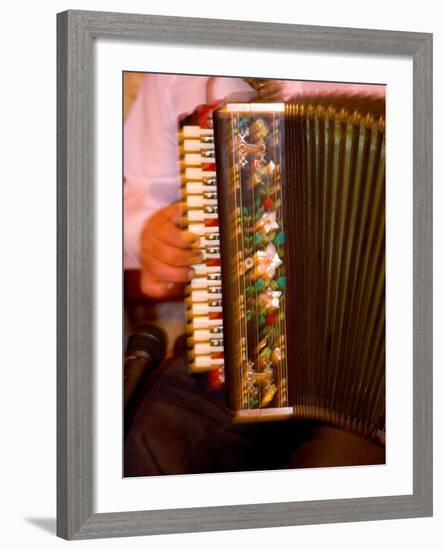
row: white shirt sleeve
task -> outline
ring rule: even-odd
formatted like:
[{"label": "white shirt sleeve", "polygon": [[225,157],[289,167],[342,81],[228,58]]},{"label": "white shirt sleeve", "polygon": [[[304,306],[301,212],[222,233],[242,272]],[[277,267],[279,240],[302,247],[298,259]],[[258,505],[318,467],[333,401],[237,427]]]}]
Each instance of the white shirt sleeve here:
[{"label": "white shirt sleeve", "polygon": [[[124,131],[124,268],[138,268],[140,235],[144,221],[156,211],[180,199],[180,173],[178,143],[178,121],[181,116],[191,113],[198,105],[206,102],[206,88],[209,77],[150,74],[145,76],[140,92],[126,120]],[[234,91],[242,91],[251,89],[240,79],[236,78],[221,79],[216,88],[217,97],[222,97]]]},{"label": "white shirt sleeve", "polygon": [[145,220],[155,211],[179,199],[180,187],[176,120],[172,112],[171,81],[174,77],[167,75],[149,75],[144,80],[137,98],[126,120],[124,131],[124,264],[126,268],[135,268],[139,266],[139,244],[141,228]]}]

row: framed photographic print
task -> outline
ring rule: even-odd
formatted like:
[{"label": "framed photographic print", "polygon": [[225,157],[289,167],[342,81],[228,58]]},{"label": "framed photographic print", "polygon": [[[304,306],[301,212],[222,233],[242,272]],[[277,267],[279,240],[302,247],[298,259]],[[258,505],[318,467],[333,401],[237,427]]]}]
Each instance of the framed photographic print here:
[{"label": "framed photographic print", "polygon": [[69,11],[58,14],[58,535],[68,539],[172,533],[427,516],[432,514],[432,43],[430,34],[93,12]]}]

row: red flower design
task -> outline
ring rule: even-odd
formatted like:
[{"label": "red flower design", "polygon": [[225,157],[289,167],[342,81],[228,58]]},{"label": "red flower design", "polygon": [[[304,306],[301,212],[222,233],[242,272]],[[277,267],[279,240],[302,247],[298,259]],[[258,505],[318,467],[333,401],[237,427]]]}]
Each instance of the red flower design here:
[{"label": "red flower design", "polygon": [[273,201],[271,197],[269,195],[268,197],[264,199],[263,204],[264,208],[268,210],[270,210],[273,206]]},{"label": "red flower design", "polygon": [[270,325],[274,323],[276,318],[276,314],[274,313],[268,313],[266,317],[266,323]]}]

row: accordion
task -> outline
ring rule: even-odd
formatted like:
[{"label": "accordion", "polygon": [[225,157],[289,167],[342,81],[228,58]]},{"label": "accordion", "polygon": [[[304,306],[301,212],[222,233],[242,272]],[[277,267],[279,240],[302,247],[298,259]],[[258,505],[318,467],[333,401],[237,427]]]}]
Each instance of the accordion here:
[{"label": "accordion", "polygon": [[187,228],[201,236],[202,263],[194,266],[195,275],[187,290],[189,363],[191,372],[210,371],[213,381],[224,381],[227,403],[237,422],[276,420],[291,418],[317,419],[384,441],[385,430],[385,101],[371,96],[325,94],[296,97],[285,104],[235,100],[201,110],[194,123],[182,127],[180,136],[185,214]]}]

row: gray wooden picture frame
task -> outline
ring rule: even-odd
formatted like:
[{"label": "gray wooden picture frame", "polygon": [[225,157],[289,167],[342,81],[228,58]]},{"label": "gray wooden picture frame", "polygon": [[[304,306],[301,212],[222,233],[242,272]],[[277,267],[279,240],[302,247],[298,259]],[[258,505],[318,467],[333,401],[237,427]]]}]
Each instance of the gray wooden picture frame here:
[{"label": "gray wooden picture frame", "polygon": [[[57,533],[61,538],[75,539],[237,529],[432,516],[432,183],[432,34],[280,24],[81,11],[67,11],[57,15],[58,74],[57,115],[58,247],[57,466]],[[93,513],[93,365],[94,349],[93,336],[94,302],[93,281],[95,260],[94,223],[93,94],[94,42],[96,38],[133,39],[150,42],[195,44],[309,51],[326,51],[405,56],[413,61],[413,326],[413,494],[396,496],[145,511],[102,513]]]}]

